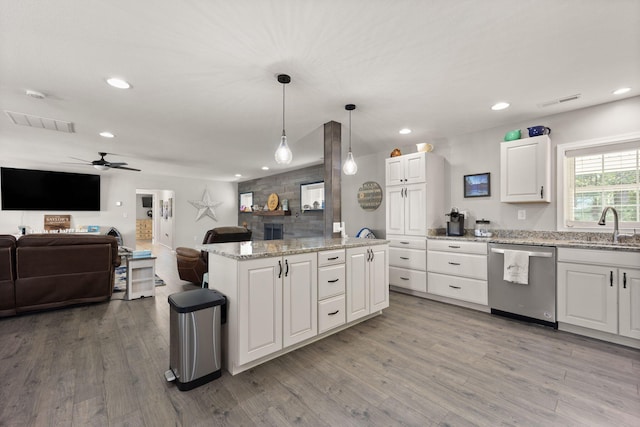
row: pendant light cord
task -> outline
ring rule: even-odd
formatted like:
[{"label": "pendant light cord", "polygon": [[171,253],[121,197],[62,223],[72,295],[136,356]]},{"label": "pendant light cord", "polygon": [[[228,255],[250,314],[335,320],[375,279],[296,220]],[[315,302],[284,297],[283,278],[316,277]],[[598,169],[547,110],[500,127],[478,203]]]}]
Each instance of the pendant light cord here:
[{"label": "pendant light cord", "polygon": [[349,112],[349,152],[353,151],[351,149],[351,109]]},{"label": "pendant light cord", "polygon": [[282,124],[283,130],[283,136],[285,136],[285,86],[287,85],[283,84],[282,83],[283,93],[283,103],[282,111],[283,111],[282,116],[283,126]]}]

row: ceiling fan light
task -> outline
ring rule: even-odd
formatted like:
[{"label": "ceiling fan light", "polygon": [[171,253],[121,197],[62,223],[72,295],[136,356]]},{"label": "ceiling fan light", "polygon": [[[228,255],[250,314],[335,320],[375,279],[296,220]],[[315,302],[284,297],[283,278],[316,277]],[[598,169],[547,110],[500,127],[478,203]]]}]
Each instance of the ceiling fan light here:
[{"label": "ceiling fan light", "polygon": [[278,164],[290,164],[292,160],[292,152],[287,143],[287,138],[283,131],[280,143],[275,153],[275,159]]},{"label": "ceiling fan light", "polygon": [[95,169],[102,171],[108,170],[109,168],[108,166],[104,165],[93,165]]}]

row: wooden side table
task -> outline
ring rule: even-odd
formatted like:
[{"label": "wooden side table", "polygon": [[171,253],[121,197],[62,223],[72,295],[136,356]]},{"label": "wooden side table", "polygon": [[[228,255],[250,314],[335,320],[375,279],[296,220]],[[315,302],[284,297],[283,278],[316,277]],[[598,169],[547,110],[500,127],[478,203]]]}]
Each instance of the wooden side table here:
[{"label": "wooden side table", "polygon": [[155,296],[155,263],[156,257],[135,258],[130,256],[126,256],[127,270],[127,286],[124,299],[129,300],[145,297],[151,297]]}]

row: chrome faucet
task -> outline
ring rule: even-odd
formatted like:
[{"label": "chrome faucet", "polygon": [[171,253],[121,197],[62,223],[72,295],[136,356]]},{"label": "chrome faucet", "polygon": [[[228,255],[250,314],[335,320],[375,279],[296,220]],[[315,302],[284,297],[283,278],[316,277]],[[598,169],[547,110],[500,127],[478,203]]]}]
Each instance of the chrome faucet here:
[{"label": "chrome faucet", "polygon": [[611,206],[608,206],[604,208],[599,221],[598,220],[598,225],[604,226],[606,224],[605,220],[607,212],[610,210],[613,212],[614,218],[613,242],[614,243],[619,243],[619,237],[634,237],[630,234],[619,234],[619,220],[618,213],[615,208]]}]

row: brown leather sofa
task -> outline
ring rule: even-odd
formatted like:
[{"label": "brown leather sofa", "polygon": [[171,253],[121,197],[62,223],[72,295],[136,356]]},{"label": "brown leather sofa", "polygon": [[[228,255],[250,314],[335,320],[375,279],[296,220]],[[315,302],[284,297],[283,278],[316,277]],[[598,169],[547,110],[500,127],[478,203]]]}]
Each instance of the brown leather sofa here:
[{"label": "brown leather sofa", "polygon": [[[176,252],[178,271],[180,279],[201,285],[204,273],[208,271],[208,252],[204,251],[198,251],[192,248],[177,247]],[[237,242],[247,241],[251,240],[252,231],[243,227],[235,226],[227,226],[225,227],[218,227],[207,231],[204,237],[202,244]]]},{"label": "brown leather sofa", "polygon": [[16,315],[15,304],[15,266],[16,238],[12,235],[0,235],[0,317]]},{"label": "brown leather sofa", "polygon": [[[5,248],[5,235],[0,241],[0,261],[3,267],[7,265],[14,268],[13,311],[9,306],[11,301],[9,291],[3,287],[1,292],[2,300],[0,315],[8,315],[85,303],[110,300],[113,290],[115,269],[120,263],[116,238],[111,236],[83,235],[59,235],[35,234],[20,237],[15,244],[15,256],[12,264],[3,264],[7,258]],[[7,281],[0,278],[0,284],[4,285]]]}]

